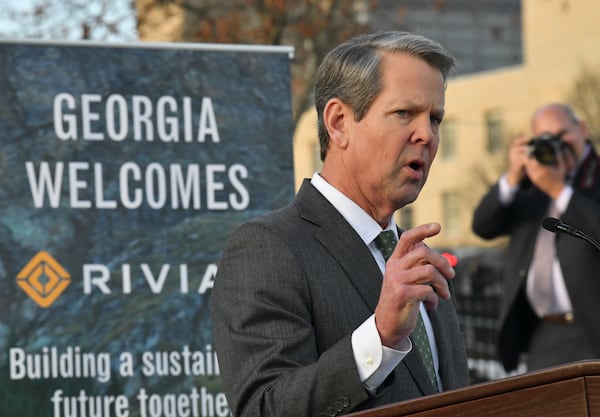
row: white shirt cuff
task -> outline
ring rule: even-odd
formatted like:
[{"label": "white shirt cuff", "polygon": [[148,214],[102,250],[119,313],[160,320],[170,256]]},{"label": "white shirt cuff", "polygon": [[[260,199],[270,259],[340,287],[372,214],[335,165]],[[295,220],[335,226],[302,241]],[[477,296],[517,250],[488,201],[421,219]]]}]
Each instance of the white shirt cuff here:
[{"label": "white shirt cuff", "polygon": [[516,193],[518,189],[518,185],[513,186],[508,182],[507,178],[507,174],[505,174],[500,177],[498,184],[499,186],[499,199],[502,205],[507,205],[511,203],[514,199]]},{"label": "white shirt cuff", "polygon": [[358,328],[353,332],[351,340],[355,360],[359,375],[364,387],[373,394],[375,391],[393,370],[412,349],[412,343],[408,337],[402,342],[398,350],[389,348],[382,345],[375,323],[375,316],[372,315]]}]

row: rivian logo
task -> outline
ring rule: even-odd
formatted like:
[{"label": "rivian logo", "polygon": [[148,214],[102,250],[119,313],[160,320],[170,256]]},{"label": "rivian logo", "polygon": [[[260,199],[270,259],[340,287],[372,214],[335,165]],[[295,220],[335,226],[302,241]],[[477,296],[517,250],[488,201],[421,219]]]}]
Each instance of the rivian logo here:
[{"label": "rivian logo", "polygon": [[17,276],[17,283],[30,298],[43,308],[49,307],[62,293],[70,283],[70,275],[64,269],[51,255],[44,251],[40,251],[24,266]]}]

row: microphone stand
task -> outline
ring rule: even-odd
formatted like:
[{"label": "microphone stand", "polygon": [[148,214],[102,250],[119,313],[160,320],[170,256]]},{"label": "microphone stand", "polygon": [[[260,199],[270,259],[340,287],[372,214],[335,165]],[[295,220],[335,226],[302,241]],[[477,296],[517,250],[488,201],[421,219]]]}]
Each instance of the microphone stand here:
[{"label": "microphone stand", "polygon": [[578,234],[578,238],[579,237],[593,245],[596,249],[600,251],[600,243],[599,243],[591,237],[585,234]]},{"label": "microphone stand", "polygon": [[596,249],[600,251],[600,245],[597,241],[580,230],[569,225],[563,222],[556,218],[548,217],[543,220],[542,225],[545,229],[554,233],[561,232],[584,240],[593,245]]}]

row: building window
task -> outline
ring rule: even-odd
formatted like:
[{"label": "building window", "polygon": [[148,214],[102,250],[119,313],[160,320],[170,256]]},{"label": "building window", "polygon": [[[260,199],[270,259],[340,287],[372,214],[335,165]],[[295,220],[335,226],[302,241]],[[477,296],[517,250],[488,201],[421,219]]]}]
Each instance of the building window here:
[{"label": "building window", "polygon": [[401,229],[406,230],[410,229],[414,227],[414,219],[413,208],[409,206],[407,206],[402,208],[399,212],[399,224]]},{"label": "building window", "polygon": [[458,193],[454,192],[444,192],[442,195],[442,206],[443,214],[442,218],[443,220],[442,229],[447,237],[451,237],[459,235],[461,231],[460,228],[460,217],[461,213],[460,208],[460,198]]},{"label": "building window", "polygon": [[486,112],[485,118],[487,139],[487,146],[488,152],[492,153],[496,153],[502,149],[503,128],[502,117],[501,111],[497,109]]},{"label": "building window", "polygon": [[441,124],[440,141],[440,147],[441,153],[440,155],[442,160],[450,160],[454,158],[456,154],[456,125],[454,120],[446,120]]}]

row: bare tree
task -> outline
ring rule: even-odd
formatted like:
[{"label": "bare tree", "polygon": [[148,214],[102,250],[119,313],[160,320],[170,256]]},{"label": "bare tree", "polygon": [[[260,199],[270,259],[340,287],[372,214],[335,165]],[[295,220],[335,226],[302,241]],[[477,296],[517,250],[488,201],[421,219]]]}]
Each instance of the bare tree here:
[{"label": "bare tree", "polygon": [[[312,84],[317,65],[328,51],[336,44],[349,38],[354,35],[367,30],[367,15],[372,3],[367,0],[234,0],[225,2],[221,0],[137,0],[138,14],[138,31],[142,40],[148,39],[193,42],[280,45],[292,45],[296,53],[291,65],[293,107],[296,120],[312,102]],[[177,18],[178,13],[183,26],[174,32],[160,34],[167,23],[166,18]]]},{"label": "bare tree", "polygon": [[588,128],[591,138],[596,145],[600,145],[600,75],[597,71],[587,67],[582,67],[578,75],[572,85],[567,95],[567,102],[571,103],[576,110],[585,122]]}]

